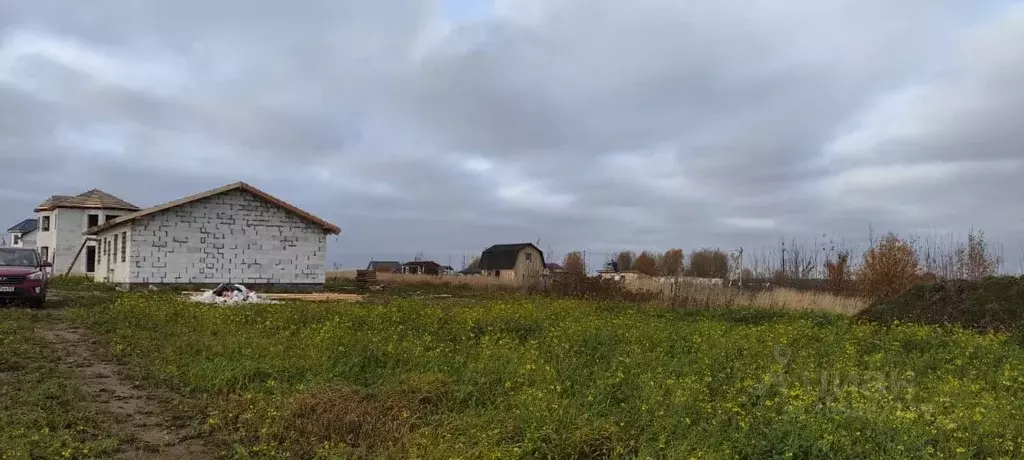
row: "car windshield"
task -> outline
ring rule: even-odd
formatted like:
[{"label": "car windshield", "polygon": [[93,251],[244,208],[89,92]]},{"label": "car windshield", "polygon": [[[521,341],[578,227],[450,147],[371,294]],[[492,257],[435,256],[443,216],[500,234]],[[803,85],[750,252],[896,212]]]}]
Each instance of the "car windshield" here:
[{"label": "car windshield", "polygon": [[0,250],[0,266],[14,266],[35,267],[39,266],[35,251],[31,250]]}]

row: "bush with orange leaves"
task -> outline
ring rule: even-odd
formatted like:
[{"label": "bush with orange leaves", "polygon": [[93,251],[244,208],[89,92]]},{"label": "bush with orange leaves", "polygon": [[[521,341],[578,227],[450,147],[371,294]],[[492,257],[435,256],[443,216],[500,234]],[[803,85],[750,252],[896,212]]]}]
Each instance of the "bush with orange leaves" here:
[{"label": "bush with orange leaves", "polygon": [[850,265],[849,267],[850,251],[843,250],[838,252],[834,261],[830,256],[826,261],[825,267],[826,267],[828,286],[830,292],[836,295],[841,295],[848,294],[852,287]]},{"label": "bush with orange leaves", "polygon": [[867,296],[876,299],[882,299],[899,295],[915,285],[919,280],[918,259],[912,244],[891,233],[889,233],[864,253],[863,262],[857,276],[858,285],[862,288]]}]

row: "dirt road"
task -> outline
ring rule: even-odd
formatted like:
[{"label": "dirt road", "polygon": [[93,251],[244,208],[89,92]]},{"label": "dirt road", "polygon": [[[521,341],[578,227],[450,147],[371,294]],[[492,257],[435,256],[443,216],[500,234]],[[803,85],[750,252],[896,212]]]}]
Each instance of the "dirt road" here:
[{"label": "dirt road", "polygon": [[66,324],[45,325],[37,332],[60,354],[63,365],[74,372],[88,401],[99,413],[109,417],[114,424],[129,441],[120,448],[116,458],[131,459],[211,459],[216,457],[214,449],[193,437],[188,428],[180,426],[163,410],[156,395],[141,390],[121,377],[124,373],[99,347],[87,330]]}]

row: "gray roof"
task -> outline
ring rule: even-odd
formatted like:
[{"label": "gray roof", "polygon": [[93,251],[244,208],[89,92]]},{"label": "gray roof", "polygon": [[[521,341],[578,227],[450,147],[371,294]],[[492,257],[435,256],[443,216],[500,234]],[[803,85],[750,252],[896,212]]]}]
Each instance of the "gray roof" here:
[{"label": "gray roof", "polygon": [[535,249],[541,256],[540,264],[544,264],[542,251],[531,243],[519,243],[517,244],[500,244],[492,246],[483,251],[480,261],[479,268],[485,270],[490,270],[513,269],[518,259],[519,252],[526,248],[531,247]]},{"label": "gray roof", "polygon": [[400,270],[402,264],[397,261],[371,261],[368,265],[367,269],[376,271],[383,270],[389,270],[396,271]]},{"label": "gray roof", "polygon": [[30,233],[36,230],[38,225],[37,219],[33,218],[31,219],[27,219],[8,229],[7,232],[10,233],[19,233],[23,234]]}]

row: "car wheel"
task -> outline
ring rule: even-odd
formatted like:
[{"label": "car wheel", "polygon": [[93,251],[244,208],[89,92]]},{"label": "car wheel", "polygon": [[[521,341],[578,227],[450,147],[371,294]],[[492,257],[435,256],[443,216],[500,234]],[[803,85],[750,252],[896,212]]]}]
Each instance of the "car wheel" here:
[{"label": "car wheel", "polygon": [[32,299],[29,303],[30,308],[35,309],[42,309],[45,303],[45,298],[41,298],[37,299]]}]

